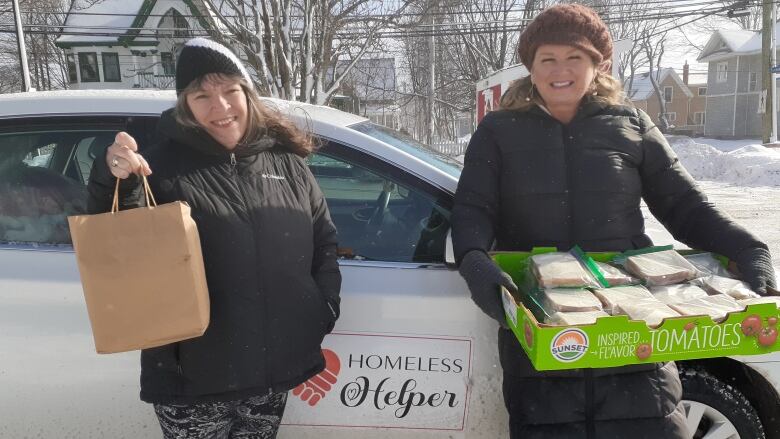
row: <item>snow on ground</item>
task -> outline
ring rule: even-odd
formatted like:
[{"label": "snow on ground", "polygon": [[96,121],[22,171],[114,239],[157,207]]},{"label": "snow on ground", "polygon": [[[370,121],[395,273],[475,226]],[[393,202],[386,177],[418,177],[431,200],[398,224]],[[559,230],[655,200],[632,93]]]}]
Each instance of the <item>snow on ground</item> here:
[{"label": "snow on ground", "polygon": [[[751,232],[768,245],[779,280],[780,278],[780,232],[780,187],[762,187],[740,186],[728,183],[709,181],[698,181],[699,185],[710,201],[727,214],[736,222]],[[646,231],[657,245],[673,244],[678,248],[686,248],[683,244],[675,241],[669,233],[649,212],[644,205],[643,209],[646,225]]]},{"label": "snow on ground", "polygon": [[703,137],[691,138],[683,136],[678,136],[670,135],[666,137],[671,143],[675,141],[675,139],[689,139],[696,142],[696,143],[709,145],[722,152],[728,152],[736,150],[749,145],[761,145],[762,143],[761,139],[745,139],[729,140],[709,138]]},{"label": "snow on ground", "polygon": [[780,148],[768,148],[761,145],[760,141],[751,139],[722,141],[714,139],[692,138],[681,136],[668,136],[669,142],[681,162],[694,178],[701,180],[723,182],[741,186],[761,186],[780,187]]}]

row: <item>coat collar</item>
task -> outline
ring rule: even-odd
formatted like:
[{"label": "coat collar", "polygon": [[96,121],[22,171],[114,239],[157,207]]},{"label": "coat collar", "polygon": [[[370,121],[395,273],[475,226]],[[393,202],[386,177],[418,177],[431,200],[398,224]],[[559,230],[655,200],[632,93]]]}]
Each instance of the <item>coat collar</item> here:
[{"label": "coat collar", "polygon": [[[581,102],[577,112],[574,117],[568,124],[571,124],[580,120],[588,118],[602,111],[608,104],[602,102],[594,99],[589,95],[586,95]],[[542,105],[537,104],[530,109],[529,112],[541,116],[558,121],[550,113],[548,109]]]},{"label": "coat collar", "polygon": [[232,153],[239,157],[252,156],[264,151],[269,150],[277,146],[277,141],[267,133],[263,134],[260,138],[251,143],[239,145],[233,150],[228,150],[211,136],[204,130],[200,128],[185,127],[177,123],[173,114],[173,108],[163,112],[159,121],[157,130],[164,138],[168,138],[207,155],[218,156],[223,156]]}]

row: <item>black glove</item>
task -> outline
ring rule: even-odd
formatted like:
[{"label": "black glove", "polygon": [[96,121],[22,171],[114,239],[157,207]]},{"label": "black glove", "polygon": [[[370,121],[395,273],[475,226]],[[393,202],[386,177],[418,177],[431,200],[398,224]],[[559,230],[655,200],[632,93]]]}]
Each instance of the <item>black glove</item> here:
[{"label": "black glove", "polygon": [[767,294],[766,287],[776,288],[776,282],[770,252],[766,249],[757,247],[743,250],[738,254],[735,261],[743,281],[750,285],[752,290],[762,295]]},{"label": "black glove", "polygon": [[491,260],[485,252],[478,250],[470,250],[463,258],[459,266],[459,271],[469,287],[473,301],[489,316],[498,321],[501,326],[506,328],[507,324],[499,286],[503,286],[514,294],[519,290],[509,275],[501,270],[495,262]]}]

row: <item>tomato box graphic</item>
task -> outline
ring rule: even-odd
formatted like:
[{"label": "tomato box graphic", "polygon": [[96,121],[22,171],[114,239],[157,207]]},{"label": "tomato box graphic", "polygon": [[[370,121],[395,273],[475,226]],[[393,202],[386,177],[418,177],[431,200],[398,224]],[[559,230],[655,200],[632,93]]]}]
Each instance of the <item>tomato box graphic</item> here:
[{"label": "tomato box graphic", "polygon": [[553,339],[550,350],[552,355],[561,362],[572,362],[582,357],[588,351],[588,337],[586,333],[579,329],[573,328],[571,329],[565,329],[559,332]]},{"label": "tomato box graphic", "polygon": [[[683,316],[664,319],[659,326],[650,328],[644,321],[632,320],[623,315],[601,317],[591,324],[560,326],[541,323],[531,310],[535,308],[532,301],[523,302],[524,296],[516,297],[502,288],[502,299],[507,316],[507,322],[537,370],[559,370],[577,368],[601,368],[644,363],[744,355],[764,354],[780,350],[778,339],[778,307],[773,303],[761,303],[747,306],[745,310],[728,313],[724,321],[715,322],[708,316]],[[495,261],[521,285],[528,260],[533,253],[523,252],[501,252],[492,254]],[[610,260],[617,253],[588,253],[593,259],[604,262]]]}]

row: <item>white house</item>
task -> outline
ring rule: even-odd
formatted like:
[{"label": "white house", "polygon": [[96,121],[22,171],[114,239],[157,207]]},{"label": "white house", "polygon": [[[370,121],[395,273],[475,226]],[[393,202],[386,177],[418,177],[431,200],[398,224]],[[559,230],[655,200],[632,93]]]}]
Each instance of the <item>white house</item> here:
[{"label": "white house", "polygon": [[[717,30],[712,34],[697,60],[708,64],[705,135],[713,137],[729,137],[733,138],[758,137],[762,136],[762,116],[758,111],[764,111],[761,99],[763,69],[762,56],[762,36],[760,32],[741,30]],[[776,24],[774,28],[776,37],[780,37],[780,24]]]},{"label": "white house", "polygon": [[210,26],[192,0],[107,0],[93,4],[85,0],[75,0],[71,6],[61,35],[55,44],[64,50],[67,58],[69,79],[72,89],[119,89],[142,88],[163,89],[174,88],[175,58],[178,46],[195,34],[201,35]]}]

